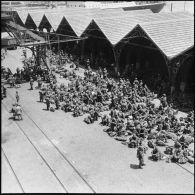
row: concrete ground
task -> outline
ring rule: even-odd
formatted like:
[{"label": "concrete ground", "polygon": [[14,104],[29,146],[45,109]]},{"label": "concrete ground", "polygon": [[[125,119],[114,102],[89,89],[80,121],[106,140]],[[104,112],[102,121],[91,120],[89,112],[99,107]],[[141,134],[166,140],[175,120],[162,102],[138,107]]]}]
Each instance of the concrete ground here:
[{"label": "concrete ground", "polygon": [[138,169],[138,162],[135,149],[131,149],[110,137],[103,131],[104,127],[100,126],[98,122],[88,125],[83,122],[84,116],[75,118],[69,113],[65,113],[59,109],[54,112],[46,111],[46,105],[39,102],[39,97],[38,90],[29,90],[30,86],[28,82],[27,84],[22,84],[22,87],[17,89],[20,96],[20,102],[24,112],[22,121],[14,121],[10,118],[12,115],[9,111],[15,101],[15,95],[16,89],[8,88],[8,97],[2,100],[2,138],[1,142],[2,168],[2,193],[20,192],[49,192],[60,192],[111,193],[189,193],[194,193],[194,166],[189,163],[181,166],[173,163],[167,163],[166,161],[154,162],[148,159],[151,153],[150,148],[147,152],[145,159],[146,166],[142,169]]}]

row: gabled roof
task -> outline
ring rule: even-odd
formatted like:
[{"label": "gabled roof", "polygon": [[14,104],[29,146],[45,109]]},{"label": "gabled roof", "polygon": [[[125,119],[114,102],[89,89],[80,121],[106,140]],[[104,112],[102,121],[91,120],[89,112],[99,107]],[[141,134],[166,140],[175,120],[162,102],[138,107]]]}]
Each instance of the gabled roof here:
[{"label": "gabled roof", "polygon": [[168,58],[169,59],[171,59],[180,54],[184,51],[189,49],[193,47],[194,45],[194,19],[184,18],[186,19],[173,20],[149,23],[144,23],[140,25],[143,29],[151,39],[159,48]]},{"label": "gabled roof", "polygon": [[45,28],[50,31],[50,30],[52,27],[46,16],[44,15],[40,23],[38,28],[40,29],[38,30],[43,30]]},{"label": "gabled roof", "polygon": [[72,28],[77,36],[80,37],[80,36],[84,31],[90,23],[92,19],[91,18],[90,16],[80,15],[68,16],[69,15],[65,16],[65,17],[69,24]]},{"label": "gabled roof", "polygon": [[19,11],[18,10],[18,14],[23,23],[24,24],[25,24],[28,14],[27,12]]},{"label": "gabled roof", "polygon": [[[115,13],[113,16],[110,12],[109,15],[104,9],[103,11],[93,15],[93,22],[95,22],[98,27],[107,38],[110,43],[114,45],[115,44],[121,39],[128,33],[134,28],[137,23],[135,21],[131,23],[127,22],[127,19],[137,17],[143,17],[143,15],[148,14],[154,14],[150,11],[152,10],[142,10],[128,11],[126,12],[124,11],[120,13]],[[88,29],[86,28],[83,32],[82,34]],[[109,11],[112,12],[112,10]],[[125,33],[122,32],[124,31]]]},{"label": "gabled roof", "polygon": [[130,12],[119,15],[103,17],[96,17],[95,16],[94,21],[97,25],[100,28],[112,45],[116,45],[121,39],[133,29],[142,18],[144,18],[149,15],[154,17],[154,14],[150,12],[149,14],[144,13],[146,12],[128,11]]},{"label": "gabled roof", "polygon": [[45,16],[54,30],[56,31],[60,24],[62,20],[63,16],[63,14],[61,13],[51,13],[53,14],[49,13],[45,13]]},{"label": "gabled roof", "polygon": [[56,31],[57,32],[61,34],[73,36],[78,36],[76,34],[68,22],[65,17],[63,17]]},{"label": "gabled roof", "polygon": [[155,14],[155,13],[148,14],[144,14],[130,15],[132,14],[126,15],[122,14],[121,16],[111,17],[109,17],[95,18],[94,21],[99,27],[113,46],[120,42],[120,40],[124,38],[127,34],[129,34],[134,27],[138,24],[147,23],[152,23],[156,21],[165,21],[166,24],[167,19],[172,20],[183,18],[187,18],[189,19],[193,17],[183,12],[178,12],[180,13],[159,13]]},{"label": "gabled roof", "polygon": [[42,12],[34,12],[36,13],[31,12],[30,15],[32,19],[36,25],[37,29],[38,28],[41,21],[44,15],[44,13]]},{"label": "gabled roof", "polygon": [[[123,38],[127,37],[136,26],[140,26],[141,28],[148,36],[166,56],[170,59],[174,57],[194,45],[194,17],[190,14],[186,12],[180,12],[168,13],[164,12],[158,13],[152,13],[151,10],[145,10],[123,11],[123,9],[105,9],[107,10],[97,8],[93,9],[77,8],[70,8],[64,9],[65,8],[61,9],[38,11],[31,11],[29,17],[35,24],[38,27],[42,19],[44,14],[54,30],[58,30],[61,28],[69,34],[74,34],[78,36],[82,36],[87,30],[93,27],[102,32],[103,34],[113,46],[116,46]],[[25,15],[20,17],[23,18],[26,16]]]},{"label": "gabled roof", "polygon": [[37,27],[34,21],[30,15],[29,13],[28,15],[25,22],[25,27],[29,28],[30,29],[36,29]]}]

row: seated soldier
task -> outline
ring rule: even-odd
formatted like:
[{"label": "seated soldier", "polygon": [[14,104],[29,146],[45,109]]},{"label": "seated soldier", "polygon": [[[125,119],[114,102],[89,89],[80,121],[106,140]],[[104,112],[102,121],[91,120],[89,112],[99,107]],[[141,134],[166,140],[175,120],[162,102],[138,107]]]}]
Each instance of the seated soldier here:
[{"label": "seated soldier", "polygon": [[115,117],[113,117],[112,116],[110,125],[111,131],[114,131],[117,123],[117,121]]},{"label": "seated soldier", "polygon": [[54,109],[55,105],[54,107],[55,103],[53,99],[51,100],[50,101],[50,111],[55,112],[55,107]]},{"label": "seated soldier", "polygon": [[152,158],[155,162],[156,161],[160,160],[160,152],[156,146],[154,146],[154,148],[151,153],[152,154]]},{"label": "seated soldier", "polygon": [[131,148],[136,148],[138,143],[138,139],[139,140],[137,136],[135,135],[137,134],[133,134],[129,139],[129,144],[127,145]]},{"label": "seated soldier", "polygon": [[98,117],[100,116],[99,113],[98,109],[96,108],[94,112],[93,119],[94,117],[94,121],[98,121]]},{"label": "seated soldier", "polygon": [[10,112],[14,114],[17,106],[19,104],[16,103],[12,105],[12,108]]},{"label": "seated soldier", "polygon": [[91,115],[90,115],[83,120],[88,124],[90,124],[94,122],[93,117],[92,119]]},{"label": "seated soldier", "polygon": [[141,127],[140,131],[139,132],[139,137],[144,138],[146,137],[147,131],[145,127]]},{"label": "seated soldier", "polygon": [[148,146],[151,148],[154,148],[155,146],[155,145],[153,140],[149,140],[148,142]]},{"label": "seated soldier", "polygon": [[74,117],[78,117],[79,115],[79,109],[77,105],[74,109],[73,114]]},{"label": "seated soldier", "polygon": [[125,125],[123,120],[122,120],[118,123],[117,130],[117,135],[120,136],[125,133]]},{"label": "seated soldier", "polygon": [[188,148],[189,144],[190,144],[192,139],[188,139],[187,140],[188,136],[184,134],[185,135],[182,135],[179,139],[179,143],[181,144],[182,148],[182,149],[187,148]]},{"label": "seated soldier", "polygon": [[173,151],[174,147],[172,146],[167,146],[164,152],[165,154],[172,155],[173,153]]},{"label": "seated soldier", "polygon": [[178,140],[176,140],[174,144],[174,148],[178,149],[182,147],[182,146]]},{"label": "seated soldier", "polygon": [[106,115],[105,114],[102,118],[102,120],[101,124],[107,126],[109,126],[109,117]]},{"label": "seated soldier", "polygon": [[174,162],[178,162],[178,161],[181,156],[182,152],[181,148],[176,149],[178,148],[176,148],[173,152],[173,154],[171,160]]}]

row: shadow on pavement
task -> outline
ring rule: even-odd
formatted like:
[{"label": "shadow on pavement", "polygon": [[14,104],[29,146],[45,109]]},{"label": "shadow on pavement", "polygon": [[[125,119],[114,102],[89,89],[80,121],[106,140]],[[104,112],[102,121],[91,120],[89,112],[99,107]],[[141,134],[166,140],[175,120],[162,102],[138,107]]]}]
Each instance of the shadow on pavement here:
[{"label": "shadow on pavement", "polygon": [[16,118],[12,116],[7,119],[9,120],[14,120]]},{"label": "shadow on pavement", "polygon": [[50,111],[44,108],[41,110]]},{"label": "shadow on pavement", "polygon": [[130,164],[130,168],[135,169],[139,169],[139,165],[134,164]]},{"label": "shadow on pavement", "polygon": [[148,160],[155,162],[159,161],[158,160],[154,160],[151,155],[150,157],[149,155]]}]

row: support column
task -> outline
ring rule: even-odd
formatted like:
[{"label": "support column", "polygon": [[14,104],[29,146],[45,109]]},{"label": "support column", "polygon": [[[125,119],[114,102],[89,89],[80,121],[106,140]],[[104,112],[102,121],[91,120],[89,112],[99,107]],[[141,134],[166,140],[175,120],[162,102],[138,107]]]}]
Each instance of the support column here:
[{"label": "support column", "polygon": [[138,47],[136,49],[136,73],[137,75],[140,71],[141,61],[141,49],[142,48]]},{"label": "support column", "polygon": [[118,74],[119,70],[119,58],[118,60],[119,56],[116,48],[113,48],[113,50],[115,62],[114,70],[116,75],[119,76]]},{"label": "support column", "polygon": [[40,66],[40,46],[38,46],[40,45],[36,46],[36,57],[37,65]]},{"label": "support column", "polygon": [[176,85],[176,78],[179,71],[180,67],[186,59],[189,56],[187,55],[181,55],[170,61],[167,60],[167,63],[169,75],[170,86],[171,90],[171,95],[175,89]]},{"label": "support column", "polygon": [[[129,71],[130,63],[129,65],[130,57],[128,53],[127,52],[126,56],[124,70],[123,70],[125,73],[126,75]],[[130,49],[126,50],[129,51],[129,50]]]},{"label": "support column", "polygon": [[119,59],[122,49],[124,45],[123,43],[119,43],[117,46],[113,47],[112,47],[114,55],[115,63],[115,72],[117,76],[119,76],[118,72],[119,74]]}]

